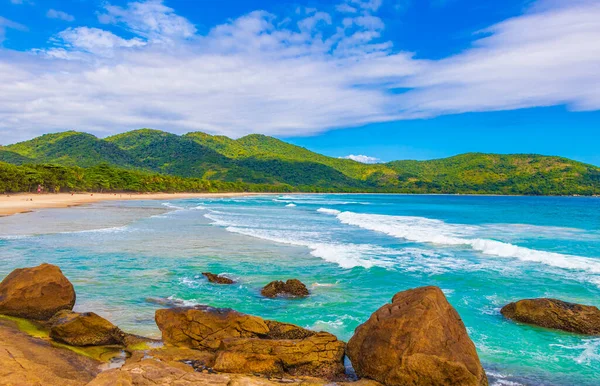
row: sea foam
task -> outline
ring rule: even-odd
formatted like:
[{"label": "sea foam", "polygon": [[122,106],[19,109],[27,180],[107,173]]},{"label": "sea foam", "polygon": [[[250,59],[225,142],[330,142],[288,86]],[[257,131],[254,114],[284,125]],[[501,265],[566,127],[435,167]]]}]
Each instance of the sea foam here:
[{"label": "sea foam", "polygon": [[449,224],[442,221],[420,217],[367,214],[348,212],[335,213],[332,209],[321,208],[320,212],[336,215],[341,223],[386,234],[394,237],[416,242],[452,246],[466,246],[486,255],[507,258],[516,258],[523,261],[540,263],[559,268],[581,270],[600,275],[600,260],[590,258],[532,249],[490,239],[467,237],[476,231],[477,227],[459,224]]},{"label": "sea foam", "polygon": [[323,208],[319,208],[317,211],[317,212],[327,214],[337,215],[341,213],[341,211],[333,209]]}]

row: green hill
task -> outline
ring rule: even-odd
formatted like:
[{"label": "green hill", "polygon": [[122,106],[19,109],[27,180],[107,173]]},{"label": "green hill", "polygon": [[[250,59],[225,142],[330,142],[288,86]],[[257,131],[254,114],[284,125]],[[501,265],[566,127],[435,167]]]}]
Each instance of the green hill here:
[{"label": "green hill", "polygon": [[150,129],[141,129],[106,138],[104,141],[115,146],[135,159],[140,166],[146,170],[185,177],[209,178],[215,176],[222,177],[233,164],[230,159],[205,146],[199,144],[185,137]]},{"label": "green hill", "polygon": [[355,180],[367,181],[373,174],[377,173],[393,178],[397,175],[393,170],[382,164],[366,165],[352,160],[329,157],[316,153],[304,148],[290,144],[275,138],[258,134],[252,134],[236,140],[221,136],[211,136],[204,133],[194,132],[185,135],[198,143],[205,145],[228,157],[238,159],[252,158],[261,159],[281,159],[290,161],[311,162],[328,166]]},{"label": "green hill", "polygon": [[[31,140],[7,146],[3,149],[13,152],[36,163],[53,163],[62,165],[86,167],[94,166],[103,163],[107,163],[128,168],[132,168],[138,166],[137,160],[130,155],[113,144],[107,141],[99,139],[90,134],[71,131],[53,134],[47,134]],[[0,160],[13,163],[8,159],[4,157]]]},{"label": "green hill", "polygon": [[399,185],[409,189],[417,189],[434,190],[447,193],[460,193],[465,192],[497,194],[596,194],[600,193],[600,168],[590,165],[559,157],[525,154],[502,155],[494,154],[469,153],[447,158],[428,161],[395,161],[387,164],[399,173]]},{"label": "green hill", "polygon": [[[432,161],[396,161],[385,164],[367,165],[350,160],[328,157],[268,136],[255,134],[236,139],[196,132],[181,136],[150,129],[141,129],[101,139],[89,134],[72,131],[45,135],[31,140],[0,148],[0,158],[7,180],[22,181],[11,187],[36,182],[46,184],[52,173],[96,175],[99,167],[109,171],[106,185],[91,183],[87,186],[109,186],[105,189],[130,189],[132,185],[124,182],[122,176],[145,181],[152,176],[172,176],[180,178],[168,186],[170,190],[193,186],[182,181],[210,181],[237,184],[253,184],[255,189],[318,191],[428,193],[519,194],[543,195],[600,194],[600,168],[564,158],[522,154],[506,155],[470,153]],[[65,186],[71,189],[79,185],[71,183]]]}]

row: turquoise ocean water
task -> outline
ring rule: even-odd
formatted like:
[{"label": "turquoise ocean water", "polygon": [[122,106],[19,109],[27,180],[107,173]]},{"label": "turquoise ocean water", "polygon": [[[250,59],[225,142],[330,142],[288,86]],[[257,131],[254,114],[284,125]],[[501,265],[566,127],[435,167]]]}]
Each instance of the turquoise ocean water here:
[{"label": "turquoise ocean water", "polygon": [[[503,319],[498,310],[506,303],[523,298],[547,297],[600,306],[600,198],[428,196],[394,195],[274,195],[253,197],[191,200],[109,202],[67,209],[52,209],[0,218],[0,278],[15,268],[47,262],[59,265],[77,288],[77,311],[96,311],[130,332],[160,336],[153,320],[154,311],[166,301],[188,304],[209,304],[331,332],[347,341],[354,329],[398,291],[425,285],[438,285],[463,318],[492,383],[497,385],[600,385],[600,338],[586,337],[517,324]],[[264,299],[258,294],[261,287],[273,279],[298,278],[307,284],[313,295],[304,300]],[[226,274],[239,281],[235,286],[211,286],[200,274],[204,271]]]}]

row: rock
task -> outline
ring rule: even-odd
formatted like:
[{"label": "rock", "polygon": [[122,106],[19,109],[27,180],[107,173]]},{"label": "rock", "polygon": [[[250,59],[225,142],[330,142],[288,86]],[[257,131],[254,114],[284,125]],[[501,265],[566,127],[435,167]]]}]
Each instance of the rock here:
[{"label": "rock", "polygon": [[124,345],[125,334],[117,327],[107,320],[92,312],[84,313],[78,313],[66,310],[59,312],[49,320],[50,325],[51,323],[50,336],[54,340],[74,346],[92,346],[115,345]]},{"label": "rock", "polygon": [[483,386],[488,384],[486,375],[481,365],[475,348],[459,315],[449,303],[439,288],[430,286],[418,288],[397,293],[390,304],[385,305],[372,314],[368,321],[358,327],[347,345],[347,353],[358,376],[373,379],[387,385],[464,385]]},{"label": "rock", "polygon": [[214,369],[219,372],[230,373],[257,374],[269,375],[270,376],[284,374],[283,363],[277,356],[262,354],[258,354],[243,352],[222,351],[217,354],[215,362]]},{"label": "rock", "polygon": [[295,375],[316,376],[331,379],[342,378],[344,371],[343,360],[345,344],[331,334],[314,332],[289,324],[266,320],[255,316],[245,315],[230,309],[219,309],[206,306],[165,309],[156,311],[156,322],[161,331],[165,343],[179,347],[187,347],[216,353],[214,368],[219,371],[268,374],[268,375],[284,373]]},{"label": "rock", "polygon": [[192,367],[183,363],[169,362],[164,362],[153,359],[132,358],[132,360],[128,360],[122,368],[106,371],[97,376],[93,381],[87,384],[87,386],[154,386],[158,385],[169,386],[226,386],[230,383],[230,378],[223,375],[211,374],[206,374],[195,372]]},{"label": "rock", "polygon": [[[284,368],[286,373],[296,376],[309,376],[327,379],[342,379],[345,369],[343,362],[345,344],[337,339],[334,335],[324,332],[320,332],[303,339],[276,339],[244,338],[223,340],[220,352],[215,361],[215,369],[225,372],[238,372],[236,367],[237,363],[231,359],[232,357],[241,358],[251,358],[246,364],[249,373],[274,374],[280,372],[280,367]],[[256,363],[255,356],[260,356],[264,362],[270,361],[270,367],[267,371],[260,367],[250,367]],[[235,354],[225,357],[227,364],[221,361],[223,352]]]},{"label": "rock", "polygon": [[[283,384],[297,386],[332,386],[330,382],[319,379],[308,378],[292,379],[283,378],[271,380],[255,376],[248,375],[214,374],[195,372],[191,367],[171,362],[167,363],[151,359],[145,359],[135,362],[130,361],[120,369],[115,369],[103,372],[85,386],[215,386],[279,386]],[[376,383],[367,381],[361,381],[353,383],[334,383],[339,386],[380,386]]]},{"label": "rock", "polygon": [[163,342],[179,347],[186,347],[204,350],[216,350],[220,347],[222,340],[233,337],[238,338],[266,336],[270,329],[262,318],[246,315],[230,309],[222,309],[205,306],[197,306],[195,307],[183,307],[157,310],[155,316],[156,322],[162,333]]},{"label": "rock", "polygon": [[236,283],[233,280],[223,276],[218,275],[208,272],[203,272],[202,275],[203,275],[207,278],[209,282],[219,284],[232,284]]},{"label": "rock", "polygon": [[501,310],[502,315],[509,319],[546,328],[555,329],[586,335],[600,335],[600,311],[597,307],[565,302],[557,299],[540,298],[538,299],[527,299],[507,304]]},{"label": "rock", "polygon": [[48,320],[60,310],[72,310],[76,299],[74,288],[58,267],[50,264],[43,264],[38,267],[17,269],[8,275],[0,284],[0,314],[38,320]]},{"label": "rock", "polygon": [[65,348],[55,347],[48,341],[32,337],[18,330],[14,322],[0,319],[0,385],[24,386],[29,385],[50,385],[73,386],[85,385],[92,380],[100,372],[99,367],[101,363],[88,357],[76,353]]},{"label": "rock", "polygon": [[303,283],[296,279],[290,279],[285,282],[279,281],[273,281],[268,284],[261,290],[261,294],[266,297],[273,298],[281,295],[295,297],[305,297],[309,295],[309,292],[307,288]]}]

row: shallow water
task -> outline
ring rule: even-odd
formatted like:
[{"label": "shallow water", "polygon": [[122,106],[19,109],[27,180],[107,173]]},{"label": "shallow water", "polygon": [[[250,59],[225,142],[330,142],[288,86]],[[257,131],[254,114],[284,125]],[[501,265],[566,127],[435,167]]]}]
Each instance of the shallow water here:
[{"label": "shallow water", "polygon": [[[398,291],[424,285],[438,285],[463,318],[492,382],[497,385],[597,385],[600,378],[600,340],[512,323],[503,319],[499,311],[504,304],[522,298],[547,297],[600,306],[600,198],[560,198],[384,195],[292,195],[157,202],[112,202],[67,209],[54,209],[0,218],[0,277],[15,268],[47,262],[59,265],[77,288],[77,310],[96,311],[130,332],[158,336],[152,315],[165,299],[191,304],[197,303],[231,307],[240,311],[334,333],[346,341],[357,326]],[[305,300],[264,299],[259,296],[259,288],[271,280],[297,277],[308,285],[313,295]],[[211,286],[200,274],[204,271],[227,274],[240,282],[232,286]]]}]

